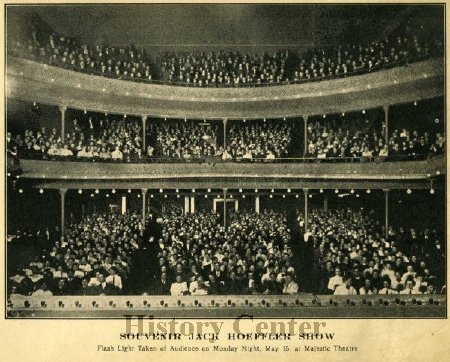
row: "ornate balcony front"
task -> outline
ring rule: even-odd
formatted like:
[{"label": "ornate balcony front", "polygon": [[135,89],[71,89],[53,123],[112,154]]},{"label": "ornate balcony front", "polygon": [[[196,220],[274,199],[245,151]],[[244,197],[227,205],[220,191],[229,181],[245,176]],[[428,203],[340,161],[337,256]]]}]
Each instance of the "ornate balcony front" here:
[{"label": "ornate balcony front", "polygon": [[32,102],[103,112],[134,115],[145,115],[161,117],[212,119],[272,118],[329,113],[339,113],[419,100],[444,95],[444,58],[439,58],[367,74],[345,78],[310,83],[251,88],[199,88],[137,83],[81,73],[28,60],[7,56],[7,96]]}]

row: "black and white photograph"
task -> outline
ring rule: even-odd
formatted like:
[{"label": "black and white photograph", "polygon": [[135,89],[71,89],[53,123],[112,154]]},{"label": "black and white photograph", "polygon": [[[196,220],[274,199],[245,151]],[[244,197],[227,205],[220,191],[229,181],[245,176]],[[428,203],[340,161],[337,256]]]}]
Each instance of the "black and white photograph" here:
[{"label": "black and white photograph", "polygon": [[109,320],[124,319],[125,315],[150,315],[156,319],[231,319],[246,315],[254,319],[294,318],[341,319],[447,319],[446,139],[445,4],[256,4],[10,4],[4,5],[5,213],[4,269],[5,319]]}]

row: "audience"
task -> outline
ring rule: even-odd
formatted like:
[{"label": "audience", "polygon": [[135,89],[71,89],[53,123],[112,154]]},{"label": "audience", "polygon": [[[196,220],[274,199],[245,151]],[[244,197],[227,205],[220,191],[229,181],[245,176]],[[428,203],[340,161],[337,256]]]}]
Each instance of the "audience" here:
[{"label": "audience", "polygon": [[238,86],[248,84],[278,83],[289,82],[290,78],[287,72],[287,66],[294,56],[287,50],[270,55],[267,54],[251,56],[247,54],[241,54],[237,51],[231,52],[220,51],[216,53],[174,53],[164,52],[160,54],[159,63],[163,76],[163,80],[172,83],[181,83],[193,86]]},{"label": "audience", "polygon": [[432,136],[427,131],[422,134],[415,130],[402,129],[402,131],[394,130],[387,145],[383,133],[384,125],[377,126],[375,122],[340,119],[340,120],[310,122],[307,129],[308,137],[308,145],[305,157],[320,159],[358,158],[362,161],[374,160],[383,160],[387,158],[391,160],[402,159],[421,159],[425,157],[445,153],[445,135],[438,132]]},{"label": "audience", "polygon": [[401,228],[397,233],[390,227],[388,239],[384,237],[383,229],[370,212],[359,210],[345,209],[324,211],[320,210],[312,210],[309,214],[309,220],[308,229],[316,249],[319,253],[318,263],[320,271],[315,278],[318,293],[329,293],[338,295],[369,294],[410,294],[409,289],[413,290],[412,294],[425,294],[439,290],[445,283],[443,268],[445,264],[445,257],[437,231],[427,229],[420,233],[413,229],[407,232]]},{"label": "audience", "polygon": [[125,47],[117,47],[97,45],[94,48],[85,44],[80,44],[74,39],[54,33],[48,36],[36,34],[27,39],[14,39],[9,49],[15,55],[29,57],[45,63],[78,71],[120,79],[131,80],[151,81],[153,78],[153,69],[149,58],[144,50],[139,50],[133,45]]},{"label": "audience", "polygon": [[[232,212],[226,231],[218,214],[204,211],[185,214],[175,210],[162,217],[161,237],[155,241],[155,251],[158,262],[153,278],[146,283],[145,294],[163,295],[260,294],[274,295],[283,294],[293,295],[304,289],[294,279],[311,278],[317,294],[351,295],[398,294],[430,294],[439,292],[445,284],[445,258],[444,249],[436,232],[428,229],[420,233],[413,229],[407,232],[401,229],[397,232],[390,228],[388,238],[384,237],[383,229],[370,211],[346,209],[328,211],[310,210],[307,235],[313,243],[316,255],[313,275],[297,276],[294,264],[295,254],[289,243],[291,237],[284,214],[266,210],[259,214],[248,212]],[[81,222],[69,224],[64,235],[28,265],[17,270],[9,278],[15,294],[32,295],[104,295],[133,294],[135,289],[130,275],[135,253],[139,251],[143,235],[140,217],[134,213],[105,213],[86,216]],[[303,216],[299,215],[299,223],[303,224]]]},{"label": "audience", "polygon": [[133,213],[128,213],[121,215],[116,213],[94,214],[84,218],[81,222],[72,224],[68,226],[63,236],[47,249],[43,247],[41,255],[24,268],[20,268],[8,279],[13,283],[17,294],[28,295],[115,295],[129,292],[129,286],[127,282],[132,262],[133,253],[139,248],[141,229],[141,222],[140,215]]},{"label": "audience", "polygon": [[409,27],[399,31],[396,36],[392,36],[367,43],[341,45],[331,48],[309,49],[299,60],[299,67],[294,71],[293,80],[295,81],[321,79],[320,78],[345,76],[370,72],[379,69],[401,65],[415,59],[423,59],[438,54],[442,54],[443,46],[441,39],[436,39],[430,42],[429,38],[423,29],[412,29]]},{"label": "audience", "polygon": [[127,118],[109,120],[106,118],[95,121],[89,118],[89,125],[84,129],[79,128],[76,118],[73,122],[73,131],[66,134],[64,143],[54,127],[51,131],[43,127],[38,131],[25,130],[24,136],[18,135],[7,146],[17,150],[19,157],[24,158],[30,158],[50,160],[57,159],[75,159],[81,161],[112,161],[139,162],[143,160],[142,147],[142,129],[139,122],[125,119]]},{"label": "audience", "polygon": [[32,58],[42,62],[79,71],[120,79],[151,82],[158,72],[162,81],[170,83],[201,87],[208,86],[223,86],[228,87],[265,84],[286,84],[292,82],[310,81],[370,72],[380,69],[402,65],[415,60],[443,54],[443,43],[441,39],[429,40],[428,30],[418,26],[414,28],[407,26],[396,30],[394,34],[384,38],[365,43],[340,45],[326,48],[314,48],[295,53],[289,50],[283,50],[271,55],[266,53],[252,56],[235,51],[231,52],[221,51],[206,53],[161,52],[158,58],[158,67],[153,66],[149,57],[143,49],[139,50],[133,45],[126,47],[117,47],[105,45],[90,46],[78,43],[75,39],[53,33],[48,35],[35,31],[25,39],[16,38],[9,41],[9,52],[14,55]]},{"label": "audience", "polygon": [[[276,158],[283,158],[289,156],[291,137],[291,127],[284,122],[258,122],[251,125],[240,124],[231,126],[229,130],[227,149],[227,153],[233,159],[237,161],[243,160],[248,161],[255,159],[263,159],[272,160]],[[223,160],[227,160],[224,156]]]},{"label": "audience", "polygon": [[396,128],[389,139],[389,156],[408,156],[413,158],[417,158],[422,155],[434,155],[443,154],[445,151],[445,134],[438,132],[433,135],[428,132],[422,134],[415,130],[408,130],[404,128],[400,131]]},{"label": "audience", "polygon": [[152,155],[160,158],[173,159],[177,159],[187,161],[198,159],[212,159],[221,157],[223,152],[223,147],[219,146],[217,134],[217,127],[210,125],[202,124],[191,122],[180,123],[172,122],[162,123],[156,125],[150,124],[148,128],[150,137],[155,143],[154,151],[152,151]]},{"label": "audience", "polygon": [[[218,215],[212,212],[200,212],[189,214],[173,213],[163,218],[163,226],[162,237],[158,242],[160,250],[159,255],[160,271],[156,281],[167,274],[172,282],[170,291],[172,295],[191,294],[197,295],[212,294],[281,294],[284,288],[285,294],[296,294],[298,287],[294,280],[295,271],[292,265],[292,252],[286,243],[289,239],[285,216],[271,211],[265,211],[259,214],[240,212],[231,215],[229,227],[226,232]],[[157,282],[153,293],[156,294],[161,290]]]},{"label": "audience", "polygon": [[[64,142],[55,128],[49,130],[44,127],[35,131],[27,129],[23,136],[7,133],[7,150],[10,157],[52,160],[70,160],[110,162],[147,162],[153,160],[175,160],[188,162],[201,160],[214,162],[221,161],[248,162],[257,160],[274,161],[278,159],[291,157],[292,126],[283,121],[271,122],[263,121],[233,124],[227,128],[227,144],[225,148],[219,137],[219,127],[208,123],[187,122],[151,122],[146,130],[148,146],[145,153],[142,147],[142,129],[139,121],[125,119],[109,119],[105,117],[95,121],[90,116],[87,126],[82,129],[75,118],[72,123],[71,131],[66,134]],[[406,129],[394,129],[386,145],[383,124],[366,120],[335,119],[309,122],[307,127],[308,145],[305,157],[320,160],[334,160],[357,159],[361,161],[382,160],[408,160],[421,159],[445,153],[445,134],[441,132],[422,132]]]}]

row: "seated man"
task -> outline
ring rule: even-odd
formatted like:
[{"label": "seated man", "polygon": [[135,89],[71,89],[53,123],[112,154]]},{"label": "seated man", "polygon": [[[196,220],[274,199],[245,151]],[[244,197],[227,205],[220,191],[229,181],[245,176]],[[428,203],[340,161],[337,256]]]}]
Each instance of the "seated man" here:
[{"label": "seated man", "polygon": [[75,295],[86,296],[95,295],[95,292],[92,287],[89,286],[89,279],[87,278],[83,278],[81,282],[81,287],[77,290],[75,291]]},{"label": "seated man", "polygon": [[298,285],[294,280],[293,276],[291,274],[287,274],[285,284],[283,288],[283,294],[294,295],[298,293]]},{"label": "seated man", "polygon": [[117,274],[117,270],[115,267],[111,267],[109,271],[110,273],[110,275],[106,278],[106,282],[113,285],[114,286],[120,290],[122,290],[122,280],[121,276]]},{"label": "seated man", "polygon": [[189,290],[190,294],[193,295],[207,295],[208,293],[208,289],[206,285],[202,276],[198,275],[196,279],[190,283]]},{"label": "seated man", "polygon": [[120,147],[118,146],[117,145],[115,149],[111,154],[111,156],[112,160],[119,161],[121,161],[123,158],[123,154],[120,150]]},{"label": "seated man", "polygon": [[269,276],[269,280],[265,280],[262,285],[263,287],[263,293],[265,294],[274,295],[281,294],[282,290],[280,283],[276,281],[276,274],[275,272],[271,272]]},{"label": "seated man", "polygon": [[395,290],[391,289],[391,280],[387,277],[386,276],[383,280],[383,288],[379,290],[378,294],[382,295],[383,294],[387,295],[388,294],[397,294],[397,292]]},{"label": "seated man", "polygon": [[44,282],[42,282],[39,289],[38,289],[31,295],[36,296],[51,296],[54,294],[49,290],[47,288],[47,284]]},{"label": "seated man", "polygon": [[357,294],[356,290],[352,287],[352,278],[350,277],[345,277],[344,280],[343,284],[338,285],[335,289],[334,291],[334,295],[357,295]]},{"label": "seated man", "polygon": [[223,288],[221,282],[216,279],[214,274],[212,273],[208,275],[208,279],[209,279],[207,283],[208,289],[208,294],[215,295],[217,295],[222,294],[222,290]]},{"label": "seated man", "polygon": [[226,280],[225,285],[225,293],[231,295],[238,295],[242,294],[243,287],[242,284],[241,280],[237,279],[236,273],[233,269],[233,271],[231,271],[228,279]]},{"label": "seated man", "polygon": [[99,284],[97,285],[92,287],[94,295],[116,295],[118,294],[118,290],[115,286],[111,284],[106,282],[104,275],[100,273],[97,278]]},{"label": "seated man", "polygon": [[412,280],[407,280],[406,282],[406,286],[404,290],[401,290],[399,294],[417,294],[414,290],[414,281]]},{"label": "seated man", "polygon": [[364,287],[363,285],[360,289],[359,287],[359,294],[362,295],[369,295],[376,294],[376,288],[373,287],[372,282],[370,278],[365,278],[364,281]]},{"label": "seated man", "polygon": [[335,275],[329,279],[328,288],[333,293],[338,286],[343,284],[343,279],[341,275],[341,271],[340,268],[336,268],[335,271]]},{"label": "seated man", "polygon": [[153,289],[153,294],[156,295],[170,295],[171,289],[171,283],[167,275],[167,272],[163,271],[162,270],[160,278],[157,279],[155,285]]},{"label": "seated man", "polygon": [[189,290],[188,289],[186,281],[182,281],[182,277],[179,273],[176,277],[175,281],[171,286],[170,291],[172,296],[180,296],[189,294]]}]

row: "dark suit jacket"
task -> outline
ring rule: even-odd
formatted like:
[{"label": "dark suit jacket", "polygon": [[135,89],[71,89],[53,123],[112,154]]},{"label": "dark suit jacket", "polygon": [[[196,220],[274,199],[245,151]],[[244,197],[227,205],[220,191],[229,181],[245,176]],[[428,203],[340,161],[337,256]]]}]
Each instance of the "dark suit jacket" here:
[{"label": "dark suit jacket", "polygon": [[282,289],[280,284],[278,282],[270,280],[266,280],[263,284],[263,289],[264,293],[267,289],[268,290],[268,294],[280,294],[282,293]]},{"label": "dark suit jacket", "polygon": [[84,288],[82,287],[75,291],[75,295],[82,296],[87,296],[98,295],[97,292],[98,290],[91,287],[88,287]]},{"label": "dark suit jacket", "polygon": [[243,284],[241,280],[236,279],[234,280],[228,279],[225,283],[225,294],[234,295],[239,295],[243,293]]},{"label": "dark suit jacket", "polygon": [[161,279],[162,278],[160,278],[155,281],[155,284],[153,288],[153,294],[156,295],[168,295],[172,294],[170,293],[171,283],[167,277],[167,279],[164,285]]},{"label": "dark suit jacket", "polygon": [[102,294],[109,295],[115,295],[119,294],[118,292],[118,288],[112,285],[113,284],[106,283],[105,287],[102,287],[102,285],[92,287],[93,292],[94,294],[92,295],[98,295]]}]

